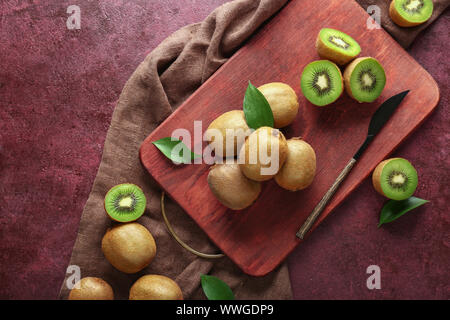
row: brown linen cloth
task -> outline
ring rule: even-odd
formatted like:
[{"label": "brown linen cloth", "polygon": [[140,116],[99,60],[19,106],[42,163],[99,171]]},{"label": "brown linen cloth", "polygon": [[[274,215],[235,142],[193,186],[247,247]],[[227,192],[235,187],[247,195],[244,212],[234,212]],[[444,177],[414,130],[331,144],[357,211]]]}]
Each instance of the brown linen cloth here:
[{"label": "brown linen cloth", "polygon": [[430,19],[425,23],[421,25],[414,27],[410,27],[406,28],[397,26],[389,17],[389,8],[391,1],[389,0],[356,0],[366,11],[369,6],[374,5],[379,6],[381,10],[381,25],[399,44],[405,48],[409,47],[414,40],[420,32],[426,28],[437,19],[442,12],[449,6],[450,0],[433,0],[434,8],[433,13]]},{"label": "brown linen cloth", "polygon": [[[140,144],[165,118],[179,106],[239,48],[246,39],[265,21],[283,7],[287,0],[237,0],[219,7],[201,23],[190,25],[176,32],[164,41],[141,63],[127,82],[119,98],[106,139],[101,163],[88,200],[82,215],[77,238],[69,265],[80,266],[82,277],[94,276],[103,278],[113,287],[116,299],[127,299],[130,286],[141,276],[147,274],[162,274],[175,280],[180,286],[186,299],[204,299],[199,280],[201,274],[212,274],[222,279],[230,285],[237,299],[291,299],[292,295],[287,266],[283,264],[267,276],[258,278],[247,276],[227,258],[208,260],[196,257],[178,245],[168,233],[161,216],[160,203],[161,190],[141,166],[138,155]],[[104,212],[103,203],[104,196],[111,186],[126,182],[134,183],[142,187],[148,199],[147,210],[138,222],[146,226],[154,236],[157,244],[157,255],[148,268],[136,274],[128,275],[114,269],[104,257],[101,250],[101,240],[107,229],[114,225]],[[166,212],[178,235],[197,250],[211,253],[218,252],[197,225],[174,203],[166,197]],[[408,33],[387,23],[388,18],[385,14],[382,24],[404,43],[409,44],[422,27],[409,29]],[[60,298],[66,299],[69,291],[66,285],[67,275],[60,292]],[[379,3],[382,8],[386,8],[384,0],[375,1],[358,1],[363,5]],[[438,10],[438,4],[449,1],[435,1]]]}]

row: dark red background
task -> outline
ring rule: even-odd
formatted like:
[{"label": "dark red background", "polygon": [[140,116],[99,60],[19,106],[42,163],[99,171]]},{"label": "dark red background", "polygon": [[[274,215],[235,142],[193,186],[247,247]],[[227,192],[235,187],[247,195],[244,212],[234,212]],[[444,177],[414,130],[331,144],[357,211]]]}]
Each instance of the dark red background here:
[{"label": "dark red background", "polygon": [[[69,260],[83,206],[86,201],[100,161],[102,148],[114,106],[127,79],[147,54],[172,32],[187,24],[200,21],[226,0],[168,1],[64,1],[17,1],[0,2],[0,226],[0,299],[56,299]],[[428,199],[430,203],[379,229],[376,225],[384,199],[376,194],[368,180],[337,210],[288,259],[294,296],[298,299],[421,299],[450,299],[450,217],[447,202],[450,197],[449,112],[449,42],[450,16],[448,11],[419,37],[408,51],[436,80],[441,90],[441,102],[436,110],[418,131],[409,138],[393,155],[408,158],[419,171],[419,185],[416,195]],[[366,286],[366,268],[373,263],[381,268],[381,290],[368,290]],[[74,3],[81,7],[81,30],[66,29],[67,7]]]}]

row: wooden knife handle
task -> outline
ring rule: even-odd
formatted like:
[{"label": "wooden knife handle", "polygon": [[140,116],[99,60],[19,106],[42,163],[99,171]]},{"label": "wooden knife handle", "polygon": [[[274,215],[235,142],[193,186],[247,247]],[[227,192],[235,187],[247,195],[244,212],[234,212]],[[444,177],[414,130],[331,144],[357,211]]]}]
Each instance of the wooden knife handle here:
[{"label": "wooden knife handle", "polygon": [[353,157],[339,175],[336,180],[314,209],[307,219],[296,234],[297,238],[304,239],[304,237],[308,232],[318,217],[331,199],[337,190],[340,185],[345,179],[348,174],[351,170],[356,162],[356,161]]}]

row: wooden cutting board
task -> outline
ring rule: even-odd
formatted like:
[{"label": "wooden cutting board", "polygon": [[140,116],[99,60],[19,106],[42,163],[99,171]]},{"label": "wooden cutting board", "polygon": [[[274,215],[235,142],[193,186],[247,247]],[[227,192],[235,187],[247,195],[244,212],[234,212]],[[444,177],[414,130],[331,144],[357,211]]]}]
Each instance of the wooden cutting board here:
[{"label": "wooden cutting board", "polygon": [[[367,150],[315,224],[313,230],[367,177],[378,163],[384,159],[415,129],[419,126],[438,104],[439,90],[431,76],[416,62],[382,29],[369,30],[366,26],[368,15],[354,0],[296,0],[289,3],[244,46],[143,142],[139,153],[142,163],[156,181],[197,223],[217,246],[247,274],[258,276],[265,275],[279,265],[301,241],[295,236],[296,232],[356,151],[365,138],[371,116],[378,106],[389,97],[407,89],[412,90],[399,108]],[[249,79],[256,87],[269,82],[282,81],[292,86],[299,96],[300,109],[296,122],[282,130],[287,138],[301,136],[314,147],[317,157],[317,175],[312,185],[304,191],[292,192],[281,189],[273,180],[263,184],[263,189],[259,198],[250,208],[238,212],[229,210],[219,203],[208,188],[207,179],[209,166],[205,164],[175,165],[157,150],[151,141],[170,136],[175,129],[184,128],[194,135],[194,121],[203,121],[203,133],[211,121],[226,111],[242,108],[243,98]],[[372,56],[379,60],[386,70],[387,82],[381,97],[372,104],[359,104],[345,94],[335,103],[326,107],[314,107],[303,96],[300,89],[300,76],[303,69],[308,63],[319,59],[315,49],[315,41],[319,30],[324,27],[336,28],[349,34],[358,41],[362,49],[361,56]],[[187,145],[193,150],[195,145]]]}]

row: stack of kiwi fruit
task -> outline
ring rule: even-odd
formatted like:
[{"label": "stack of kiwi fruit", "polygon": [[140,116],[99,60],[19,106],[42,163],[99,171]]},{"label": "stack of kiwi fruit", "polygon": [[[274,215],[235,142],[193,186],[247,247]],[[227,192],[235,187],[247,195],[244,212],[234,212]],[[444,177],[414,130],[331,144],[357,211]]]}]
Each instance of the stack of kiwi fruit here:
[{"label": "stack of kiwi fruit", "polygon": [[[223,205],[233,210],[241,210],[250,206],[258,197],[261,191],[262,183],[273,178],[280,187],[292,191],[302,190],[309,186],[313,181],[316,169],[316,156],[313,148],[305,141],[298,137],[287,139],[279,129],[290,125],[295,119],[298,113],[299,105],[298,98],[294,90],[287,84],[279,82],[271,82],[257,88],[268,102],[273,115],[274,127],[263,126],[250,133],[243,110],[232,110],[221,115],[209,124],[205,134],[206,138],[214,130],[222,136],[221,142],[210,138],[210,146],[215,150],[221,161],[210,168],[207,180],[211,191]],[[267,155],[269,159],[263,160],[261,154]],[[232,133],[226,136],[226,132]]]},{"label": "stack of kiwi fruit", "polygon": [[[350,97],[361,103],[366,102],[372,102],[380,96],[386,84],[386,77],[385,72],[379,61],[371,57],[363,57],[357,58],[361,51],[360,44],[349,35],[339,30],[328,28],[322,28],[317,36],[316,45],[317,52],[322,60],[315,61],[308,64],[303,70],[301,78],[301,89],[306,99],[313,104],[317,106],[326,106],[336,101],[342,94],[344,89]],[[340,68],[345,66],[343,73]]]},{"label": "stack of kiwi fruit", "polygon": [[[114,186],[107,193],[104,200],[104,207],[107,214],[111,219],[120,223],[107,230],[103,237],[101,245],[104,256],[114,268],[127,274],[133,274],[141,271],[149,265],[155,257],[157,248],[154,238],[148,229],[135,221],[143,215],[146,207],[146,198],[143,190],[134,184],[127,183]],[[175,281],[163,275],[150,274],[141,277],[130,287],[129,300],[183,300],[182,291]],[[85,277],[80,280],[69,293],[69,300],[114,300],[113,288],[103,279],[95,277]]]}]

